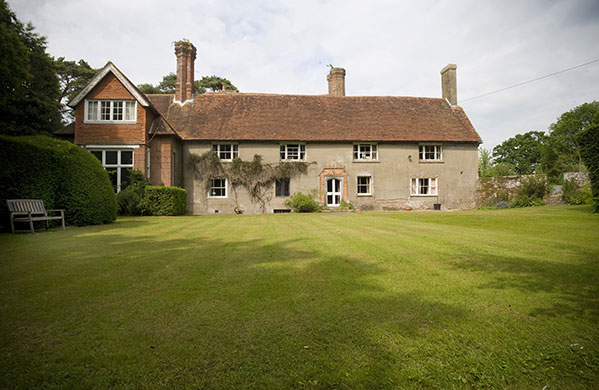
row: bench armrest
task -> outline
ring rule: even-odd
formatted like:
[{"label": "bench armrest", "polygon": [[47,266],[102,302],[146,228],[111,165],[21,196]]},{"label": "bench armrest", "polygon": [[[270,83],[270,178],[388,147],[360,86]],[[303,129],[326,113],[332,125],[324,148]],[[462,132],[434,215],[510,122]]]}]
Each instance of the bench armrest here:
[{"label": "bench armrest", "polygon": [[12,212],[11,210],[10,215],[13,216],[23,215],[27,216],[31,215],[31,212],[25,212],[21,211],[17,212]]}]

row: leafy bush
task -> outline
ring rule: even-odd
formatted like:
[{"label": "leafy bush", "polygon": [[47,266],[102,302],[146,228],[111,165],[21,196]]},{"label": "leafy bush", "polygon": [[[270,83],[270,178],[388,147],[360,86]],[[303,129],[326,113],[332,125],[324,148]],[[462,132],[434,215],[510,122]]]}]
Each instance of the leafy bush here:
[{"label": "leafy bush", "polygon": [[512,206],[513,207],[522,207],[539,206],[544,205],[543,198],[547,192],[547,185],[545,180],[541,178],[530,177],[523,180]]},{"label": "leafy bush", "polygon": [[576,138],[580,145],[580,153],[585,165],[588,169],[591,182],[591,188],[593,200],[593,212],[599,212],[599,123],[599,118],[596,116],[593,123]]},{"label": "leafy bush", "polygon": [[116,218],[117,204],[115,195],[107,173],[96,158],[89,152],[71,143],[44,136],[10,137],[0,136],[0,163],[2,167],[0,171],[0,203],[6,205],[6,199],[42,199],[47,209],[60,208],[65,209],[65,219],[68,224],[83,225],[106,223],[113,222]]},{"label": "leafy bush", "polygon": [[341,200],[338,210],[354,210],[355,208],[354,206],[351,202],[347,202],[343,200]]},{"label": "leafy bush", "polygon": [[588,185],[580,186],[576,180],[564,180],[562,187],[563,198],[567,203],[571,205],[592,204],[592,198],[591,187]]},{"label": "leafy bush", "polygon": [[182,215],[186,213],[187,194],[186,190],[176,187],[152,186],[147,186],[145,189],[145,195],[144,206],[150,215],[161,216],[167,216]]},{"label": "leafy bush", "polygon": [[144,200],[145,190],[149,183],[139,170],[129,170],[129,181],[126,185],[125,189],[121,191],[117,194],[117,198],[119,209],[119,215],[140,215],[147,214]]},{"label": "leafy bush", "polygon": [[316,201],[313,196],[306,194],[299,193],[295,193],[291,198],[285,201],[285,205],[291,207],[295,212],[299,212],[304,213],[321,211],[322,207],[319,202]]}]

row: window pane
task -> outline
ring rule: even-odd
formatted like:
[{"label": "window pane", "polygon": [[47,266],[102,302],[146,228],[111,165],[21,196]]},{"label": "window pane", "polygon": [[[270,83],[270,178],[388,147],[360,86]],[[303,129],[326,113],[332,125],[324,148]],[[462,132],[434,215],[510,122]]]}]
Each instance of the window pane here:
[{"label": "window pane", "polygon": [[111,169],[107,169],[108,174],[111,182],[113,186],[114,191],[117,192],[117,169],[115,168],[109,168]]},{"label": "window pane", "polygon": [[420,181],[420,194],[428,194],[429,192],[429,179],[427,178],[421,178]]},{"label": "window pane", "polygon": [[130,121],[136,120],[135,119],[135,102],[133,101],[126,101],[125,104],[125,120]]},{"label": "window pane", "polygon": [[121,151],[121,164],[124,165],[132,165],[133,163],[133,151]]},{"label": "window pane", "polygon": [[237,158],[238,156],[238,146],[239,145],[235,144],[233,145],[232,146],[232,158]]},{"label": "window pane", "polygon": [[286,152],[286,146],[284,145],[280,145],[280,158],[281,160],[285,160],[286,159],[286,155],[285,150]]},{"label": "window pane", "polygon": [[300,159],[299,158],[299,145],[295,144],[289,144],[291,145],[287,145],[287,159],[294,160]]},{"label": "window pane", "polygon": [[93,121],[97,120],[98,114],[98,101],[88,101],[88,115],[87,119]]},{"label": "window pane", "polygon": [[290,195],[290,181],[289,177],[284,179],[277,179],[275,183],[276,188],[275,189],[275,196],[280,197],[285,197]]},{"label": "window pane", "polygon": [[121,184],[120,188],[121,192],[123,190],[128,186],[129,182],[129,176],[130,168],[120,168],[121,178]]},{"label": "window pane", "polygon": [[102,162],[102,151],[91,151],[92,154],[101,162]]},{"label": "window pane", "polygon": [[117,163],[117,151],[106,151],[105,154],[105,164],[108,165],[116,165]]},{"label": "window pane", "polygon": [[110,101],[101,101],[101,120],[110,120]]},{"label": "window pane", "polygon": [[113,101],[113,115],[112,120],[123,120],[123,102],[121,101]]}]

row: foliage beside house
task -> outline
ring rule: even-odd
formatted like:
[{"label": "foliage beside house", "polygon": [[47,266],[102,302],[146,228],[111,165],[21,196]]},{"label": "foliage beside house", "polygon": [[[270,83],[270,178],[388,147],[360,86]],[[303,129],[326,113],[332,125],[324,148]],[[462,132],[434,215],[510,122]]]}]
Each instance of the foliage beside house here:
[{"label": "foliage beside house", "polygon": [[28,136],[16,137],[0,136],[0,163],[3,168],[0,172],[0,204],[6,204],[6,199],[42,199],[47,209],[66,209],[65,218],[67,223],[77,225],[101,224],[113,222],[116,218],[117,207],[115,195],[107,173],[91,154],[71,143],[44,136]]}]

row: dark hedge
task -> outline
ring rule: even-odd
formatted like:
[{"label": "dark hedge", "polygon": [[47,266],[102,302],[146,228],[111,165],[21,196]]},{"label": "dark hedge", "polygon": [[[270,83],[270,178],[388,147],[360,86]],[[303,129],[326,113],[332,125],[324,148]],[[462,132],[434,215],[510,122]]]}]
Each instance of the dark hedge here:
[{"label": "dark hedge", "polygon": [[187,195],[186,190],[176,187],[152,186],[147,186],[145,190],[145,198],[144,200],[145,206],[150,215],[161,216],[165,216],[184,215],[186,211]]},{"label": "dark hedge", "polygon": [[589,176],[591,181],[591,189],[593,197],[593,212],[599,212],[599,124],[595,124],[590,126],[579,135],[578,140],[580,147],[581,156],[589,172]]},{"label": "dark hedge", "polygon": [[71,143],[44,136],[10,137],[0,135],[0,203],[2,208],[6,209],[6,199],[42,199],[47,209],[65,208],[66,223],[74,225],[87,225],[113,222],[116,218],[117,206],[116,197],[107,173],[96,158],[87,151]]}]

